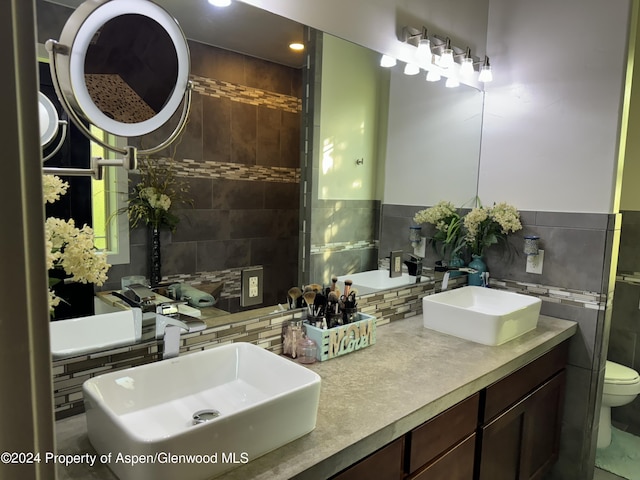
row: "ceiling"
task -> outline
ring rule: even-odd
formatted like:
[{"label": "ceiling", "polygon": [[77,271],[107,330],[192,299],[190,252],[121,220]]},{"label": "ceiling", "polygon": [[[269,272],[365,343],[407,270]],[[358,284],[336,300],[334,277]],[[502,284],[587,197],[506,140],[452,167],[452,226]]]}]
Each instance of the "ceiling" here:
[{"label": "ceiling", "polygon": [[[292,41],[303,42],[303,25],[235,0],[231,6],[224,8],[214,7],[205,0],[154,0],[177,20],[188,39],[249,55],[300,69],[304,62],[304,53],[291,51],[288,46]],[[44,0],[48,2],[75,8],[84,0]]]}]

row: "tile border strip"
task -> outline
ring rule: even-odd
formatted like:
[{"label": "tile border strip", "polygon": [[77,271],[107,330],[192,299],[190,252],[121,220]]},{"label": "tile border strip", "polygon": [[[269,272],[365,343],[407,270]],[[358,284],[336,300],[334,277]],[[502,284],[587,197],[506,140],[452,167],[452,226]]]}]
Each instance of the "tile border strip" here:
[{"label": "tile border strip", "polygon": [[292,96],[224,81],[191,74],[190,79],[193,84],[193,91],[199,94],[216,98],[227,98],[233,101],[252,105],[263,106],[292,113],[298,113],[302,111],[302,99]]}]

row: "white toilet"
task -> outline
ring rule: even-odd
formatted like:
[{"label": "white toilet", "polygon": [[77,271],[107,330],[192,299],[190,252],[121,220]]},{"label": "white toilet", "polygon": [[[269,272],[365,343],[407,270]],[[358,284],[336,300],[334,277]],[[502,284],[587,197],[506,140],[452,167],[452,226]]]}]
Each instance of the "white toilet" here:
[{"label": "white toilet", "polygon": [[597,448],[607,448],[611,442],[611,408],[628,404],[632,402],[640,392],[640,375],[635,370],[611,361],[606,360],[605,375],[602,404],[600,413],[599,430],[597,442]]}]

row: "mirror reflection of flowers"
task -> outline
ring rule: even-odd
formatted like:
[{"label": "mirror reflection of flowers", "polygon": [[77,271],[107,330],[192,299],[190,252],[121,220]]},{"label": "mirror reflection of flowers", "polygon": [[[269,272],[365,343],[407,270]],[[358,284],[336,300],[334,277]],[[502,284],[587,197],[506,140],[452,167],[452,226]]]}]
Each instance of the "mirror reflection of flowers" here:
[{"label": "mirror reflection of flowers", "polygon": [[419,211],[415,214],[413,219],[415,223],[420,224],[429,223],[435,225],[435,232],[433,236],[429,238],[429,241],[437,252],[441,255],[443,259],[450,259],[459,255],[465,246],[464,235],[462,232],[462,218],[452,203],[447,201],[441,201],[432,207]]},{"label": "mirror reflection of flowers", "polygon": [[465,241],[472,255],[483,256],[486,248],[494,244],[501,242],[505,242],[508,234],[522,229],[519,214],[516,208],[504,202],[501,202],[490,207],[486,207],[479,205],[466,214],[463,221],[466,232]]},{"label": "mirror reflection of flowers", "polygon": [[[96,249],[94,245],[94,234],[92,229],[85,224],[80,230],[76,227],[73,219],[66,220],[50,217],[45,221],[46,264],[48,270],[60,269],[70,276],[71,281],[83,283],[93,283],[99,286],[104,284],[107,279],[107,272],[110,267],[106,260],[106,255]],[[69,185],[56,176],[50,175],[43,175],[43,194],[45,203],[53,203],[66,193]],[[50,288],[62,280],[49,277],[49,307],[51,312],[60,303],[61,299]]]},{"label": "mirror reflection of flowers", "polygon": [[138,162],[138,169],[140,173],[140,181],[133,186],[126,209],[129,215],[130,224],[133,229],[141,224],[157,228],[167,227],[171,232],[175,232],[179,219],[173,212],[171,208],[181,203],[191,204],[192,200],[187,197],[189,186],[187,182],[181,180],[177,177],[172,161],[159,163],[160,161],[140,158]]}]

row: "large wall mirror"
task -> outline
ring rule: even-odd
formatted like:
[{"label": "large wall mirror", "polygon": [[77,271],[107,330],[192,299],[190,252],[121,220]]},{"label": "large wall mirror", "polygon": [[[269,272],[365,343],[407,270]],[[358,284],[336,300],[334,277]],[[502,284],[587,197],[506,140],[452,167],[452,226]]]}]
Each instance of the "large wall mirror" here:
[{"label": "large wall mirror", "polygon": [[[264,282],[274,287],[259,307],[285,303],[287,289],[298,282],[300,194],[304,173],[301,168],[302,70],[310,52],[298,53],[288,50],[289,42],[301,39],[305,27],[238,1],[227,9],[214,8],[205,1],[157,0],[158,4],[176,18],[189,41],[194,91],[192,112],[184,134],[170,154],[180,161],[181,173],[189,174],[196,207],[181,212],[181,224],[171,239],[163,239],[167,269],[174,278],[190,278],[204,271],[215,284],[217,272],[237,271],[257,264],[265,266]],[[463,85],[457,90],[445,89],[444,82],[428,85],[423,75],[405,78],[400,71],[384,70],[377,65],[379,54],[355,45],[380,76],[375,95],[375,107],[366,111],[376,128],[366,132],[369,144],[364,164],[356,164],[358,152],[345,153],[340,159],[345,177],[335,170],[331,173],[349,185],[359,184],[350,175],[366,172],[361,182],[372,182],[365,196],[352,192],[342,198],[332,190],[322,199],[314,192],[317,209],[310,212],[320,225],[328,223],[321,216],[329,210],[336,214],[335,203],[347,204],[339,231],[350,242],[358,243],[365,217],[373,245],[378,239],[380,205],[389,202],[429,206],[440,199],[427,196],[430,189],[427,179],[437,175],[438,184],[469,188],[459,198],[475,197],[483,93]],[[57,38],[56,30],[68,17],[70,9],[82,4],[81,0],[37,0],[39,39]],[[143,232],[131,231],[131,263],[112,267],[108,287],[118,288],[122,276],[144,273],[146,239]],[[343,102],[331,100],[331,89],[325,89],[323,102],[313,106],[316,120],[328,124],[332,118],[351,117],[357,105],[349,105],[350,111],[339,111]],[[324,59],[323,81],[334,89],[349,83],[340,75],[354,75],[339,66],[345,59]],[[423,188],[423,194],[414,202],[394,194],[403,177],[410,185],[406,190]],[[247,99],[259,94],[270,98],[266,107],[223,98],[230,90]],[[342,148],[354,135],[331,131],[336,148]],[[242,72],[234,61],[239,54],[254,59],[258,63],[245,63]],[[342,40],[331,36],[331,50],[340,50]],[[219,305],[225,311],[243,310],[237,304]],[[322,150],[322,139],[318,136],[313,147],[318,156]],[[252,126],[236,138],[243,122]],[[339,232],[334,218],[331,232]],[[320,283],[329,280],[325,277],[312,279]],[[430,138],[438,149],[430,150]],[[326,224],[318,234],[326,236]],[[264,182],[245,181],[256,177]],[[377,211],[366,213],[372,204]],[[353,205],[357,218],[351,216]],[[333,255],[338,263],[341,255]]]}]

